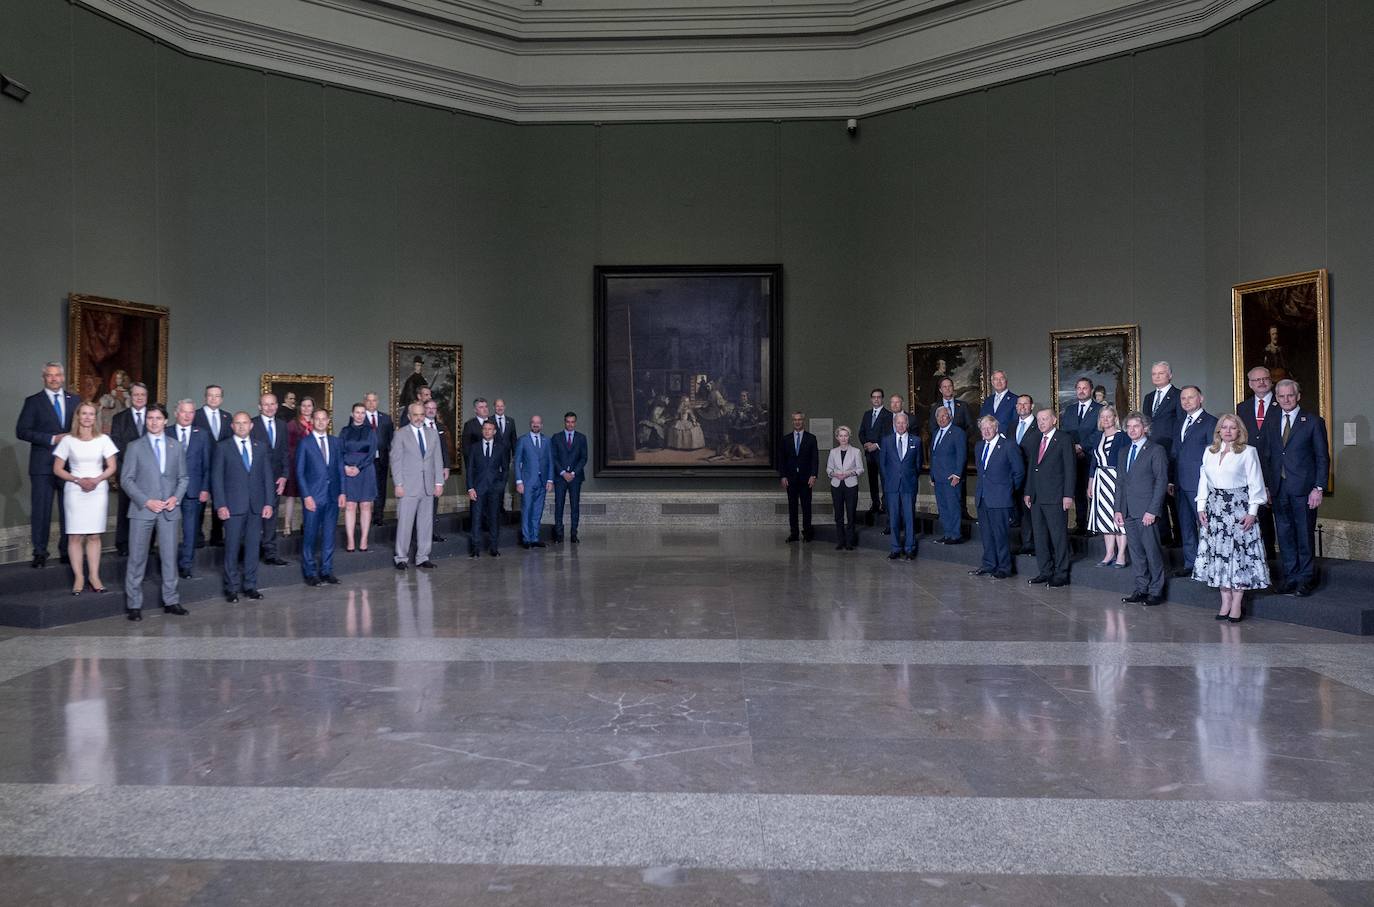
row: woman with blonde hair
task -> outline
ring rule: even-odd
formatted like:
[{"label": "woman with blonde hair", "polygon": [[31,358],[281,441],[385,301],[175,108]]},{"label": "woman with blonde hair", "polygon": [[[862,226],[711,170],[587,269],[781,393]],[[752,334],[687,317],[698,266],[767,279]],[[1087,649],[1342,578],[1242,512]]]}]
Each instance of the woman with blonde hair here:
[{"label": "woman with blonde hair", "polygon": [[836,550],[855,550],[857,542],[857,530],[855,522],[858,497],[858,477],[864,473],[864,455],[861,450],[850,446],[851,431],[848,426],[842,425],[835,430],[834,435],[837,445],[829,452],[825,474],[830,478],[837,539]]},{"label": "woman with blonde hair", "polygon": [[1257,519],[1258,508],[1267,502],[1267,492],[1256,448],[1247,445],[1247,430],[1236,414],[1225,414],[1218,419],[1212,445],[1204,452],[1196,502],[1201,530],[1193,578],[1221,590],[1221,610],[1215,618],[1236,623],[1242,621],[1245,591],[1268,587],[1270,579]]},{"label": "woman with blonde hair", "polygon": [[54,451],[53,473],[64,482],[63,502],[68,538],[68,554],[74,574],[73,595],[81,595],[89,578],[91,589],[99,594],[106,591],[99,578],[103,533],[107,527],[109,479],[115,474],[118,450],[113,441],[99,429],[99,408],[90,401],[79,404],[74,416],[72,431],[63,437]]},{"label": "woman with blonde hair", "polygon": [[1126,566],[1127,545],[1123,527],[1118,526],[1115,521],[1115,503],[1119,452],[1131,443],[1121,426],[1116,409],[1108,404],[1099,411],[1097,427],[1101,433],[1099,442],[1091,453],[1092,458],[1088,490],[1090,505],[1088,529],[1101,535],[1105,546],[1104,558],[1096,565],[1121,569]]}]

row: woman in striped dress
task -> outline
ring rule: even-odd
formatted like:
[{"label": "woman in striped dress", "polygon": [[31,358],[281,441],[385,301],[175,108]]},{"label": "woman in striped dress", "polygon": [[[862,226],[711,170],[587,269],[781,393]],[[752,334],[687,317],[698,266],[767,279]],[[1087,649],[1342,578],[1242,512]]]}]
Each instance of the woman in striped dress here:
[{"label": "woman in striped dress", "polygon": [[1115,522],[1115,503],[1118,453],[1131,444],[1125,432],[1121,431],[1117,413],[1113,406],[1105,406],[1099,411],[1098,426],[1102,436],[1092,453],[1093,459],[1088,491],[1091,502],[1089,530],[1101,534],[1105,545],[1105,554],[1098,566],[1125,568],[1127,548],[1124,532]]}]

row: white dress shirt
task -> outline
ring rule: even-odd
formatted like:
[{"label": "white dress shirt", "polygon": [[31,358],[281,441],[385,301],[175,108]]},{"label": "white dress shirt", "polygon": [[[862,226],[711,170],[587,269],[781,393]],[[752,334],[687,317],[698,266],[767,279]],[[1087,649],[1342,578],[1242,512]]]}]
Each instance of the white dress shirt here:
[{"label": "white dress shirt", "polygon": [[1248,445],[1238,454],[1230,451],[1230,445],[1224,445],[1216,453],[1209,449],[1204,452],[1195,504],[1199,511],[1204,511],[1210,490],[1248,488],[1248,511],[1250,515],[1257,515],[1259,507],[1267,502],[1267,494],[1256,448]]}]

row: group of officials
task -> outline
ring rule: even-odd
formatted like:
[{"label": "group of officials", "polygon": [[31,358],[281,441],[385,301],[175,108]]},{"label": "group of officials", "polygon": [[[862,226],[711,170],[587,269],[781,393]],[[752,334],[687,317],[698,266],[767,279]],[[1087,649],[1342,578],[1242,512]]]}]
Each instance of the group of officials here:
[{"label": "group of officials", "polygon": [[[1094,383],[1086,377],[1075,382],[1075,400],[1056,411],[1010,391],[1005,371],[990,374],[992,390],[977,411],[955,396],[953,381],[942,378],[923,440],[901,397],[874,388],[860,422],[854,449],[849,426],[839,426],[824,471],[830,481],[839,549],[854,550],[859,477],[866,474],[871,502],[867,520],[891,537],[890,560],[916,558],[915,502],[923,462],[927,462],[937,508],[938,544],[961,544],[967,496],[966,466],[972,461],[978,481],[973,496],[983,549],[982,564],[970,573],[1004,579],[1014,574],[1013,555],[1034,553],[1038,570],[1028,583],[1058,587],[1070,584],[1069,513],[1075,513],[1075,533],[1120,537],[1120,556],[1099,565],[1133,568],[1135,589],[1124,601],[1156,606],[1166,599],[1165,545],[1182,547],[1183,567],[1174,573],[1217,584],[1224,596],[1268,584],[1263,564],[1277,540],[1280,592],[1306,597],[1315,589],[1314,533],[1330,462],[1325,422],[1318,413],[1300,408],[1301,390],[1294,380],[1274,382],[1267,367],[1252,368],[1247,377],[1252,394],[1221,419],[1206,411],[1203,392],[1196,384],[1177,388],[1169,362],[1151,366],[1152,388],[1124,419],[1110,405],[1094,398]],[[812,540],[811,497],[820,466],[819,446],[800,411],[792,413],[792,430],[780,440],[780,476],[789,501],[789,542]],[[1208,502],[1219,497],[1229,503],[1239,495],[1246,506],[1234,510],[1236,527],[1212,526],[1212,544],[1207,543]],[[1252,526],[1263,577],[1248,563],[1236,569]],[[1225,463],[1229,454],[1233,463],[1255,463],[1249,487]],[[1239,596],[1219,617],[1240,618]],[[1236,487],[1217,486],[1221,475],[1242,484]],[[1224,529],[1238,533],[1235,539],[1215,535]],[[1231,560],[1223,571],[1216,560]],[[1199,548],[1210,562],[1200,564]],[[1243,572],[1249,584],[1233,578]]]}]

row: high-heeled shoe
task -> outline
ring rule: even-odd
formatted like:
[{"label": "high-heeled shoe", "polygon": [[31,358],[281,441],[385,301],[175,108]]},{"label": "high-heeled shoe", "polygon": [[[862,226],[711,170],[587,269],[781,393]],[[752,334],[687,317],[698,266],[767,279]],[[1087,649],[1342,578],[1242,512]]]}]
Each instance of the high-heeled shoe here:
[{"label": "high-heeled shoe", "polygon": [[1234,617],[1228,617],[1227,620],[1231,623],[1239,623],[1243,620],[1243,616],[1236,616]]},{"label": "high-heeled shoe", "polygon": [[80,586],[74,586],[71,592],[72,596],[80,596],[84,590],[84,583]]},{"label": "high-heeled shoe", "polygon": [[102,594],[107,592],[107,588],[103,586],[97,586],[91,585],[91,591],[97,594]]},{"label": "high-heeled shoe", "polygon": [[1220,621],[1226,620],[1230,617],[1227,612],[1223,612],[1216,615],[1214,619]]}]

